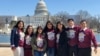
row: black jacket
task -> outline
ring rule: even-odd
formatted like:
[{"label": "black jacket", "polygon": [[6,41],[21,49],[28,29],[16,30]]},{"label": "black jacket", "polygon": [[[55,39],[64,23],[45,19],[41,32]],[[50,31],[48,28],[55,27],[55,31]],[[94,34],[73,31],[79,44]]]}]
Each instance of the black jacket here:
[{"label": "black jacket", "polygon": [[67,36],[67,34],[65,30],[63,30],[60,34],[59,42],[58,45],[57,52],[57,56],[68,56],[68,50],[69,52],[68,48],[69,50],[68,44],[68,40],[69,40]]}]

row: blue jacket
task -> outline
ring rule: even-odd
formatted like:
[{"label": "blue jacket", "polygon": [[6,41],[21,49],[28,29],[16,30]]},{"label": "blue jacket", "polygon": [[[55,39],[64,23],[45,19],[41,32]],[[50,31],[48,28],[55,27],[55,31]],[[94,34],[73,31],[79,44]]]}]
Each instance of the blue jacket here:
[{"label": "blue jacket", "polygon": [[11,32],[11,34],[10,43],[12,47],[18,47],[19,43],[20,36],[18,32],[18,29],[17,28],[13,28]]}]

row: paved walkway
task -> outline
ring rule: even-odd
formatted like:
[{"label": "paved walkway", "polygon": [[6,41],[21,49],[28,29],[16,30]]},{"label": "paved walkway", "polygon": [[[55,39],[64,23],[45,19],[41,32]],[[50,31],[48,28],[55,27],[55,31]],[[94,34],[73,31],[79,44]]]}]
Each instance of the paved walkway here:
[{"label": "paved walkway", "polygon": [[[0,56],[13,56],[13,52],[11,51],[10,47],[0,47]],[[98,53],[96,55],[92,50],[92,56],[100,56],[100,46],[98,49]],[[92,47],[92,49],[93,49],[93,48]]]}]

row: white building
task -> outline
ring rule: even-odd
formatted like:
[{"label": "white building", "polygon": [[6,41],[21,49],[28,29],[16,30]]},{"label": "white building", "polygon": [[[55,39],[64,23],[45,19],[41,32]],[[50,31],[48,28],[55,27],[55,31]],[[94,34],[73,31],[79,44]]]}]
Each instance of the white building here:
[{"label": "white building", "polygon": [[[25,25],[25,29],[28,25],[32,25],[35,29],[37,26],[42,26],[43,28],[48,20],[53,20],[49,18],[52,18],[52,16],[49,16],[48,10],[46,5],[44,1],[45,0],[39,0],[39,1],[36,6],[34,13],[34,15],[32,16],[26,15],[28,16],[19,16],[21,17],[13,16],[0,16],[0,23],[3,22],[5,22],[5,26],[7,26],[5,28],[9,27],[8,23],[9,25],[11,22],[12,21],[16,21],[20,20],[24,21]],[[75,15],[71,16],[73,15],[69,15],[69,18],[75,18],[75,19],[79,16],[73,16]],[[6,31],[6,30],[5,29],[5,31]]]},{"label": "white building", "polygon": [[49,19],[48,14],[48,10],[44,1],[45,0],[39,0],[39,2],[37,3],[35,11],[34,10],[34,15],[32,16],[19,16],[21,17],[13,16],[0,16],[0,23],[4,23],[6,25],[1,29],[0,30],[3,30],[4,32],[8,32],[9,28],[9,23],[10,25],[11,21],[16,21],[20,20],[24,21],[25,25],[25,29],[28,25],[32,25],[35,29],[37,26],[41,26],[44,27],[48,19]]},{"label": "white building", "polygon": [[25,27],[27,27],[27,25],[31,25],[35,28],[38,26],[43,26],[43,28],[45,24],[49,18],[48,15],[48,11],[45,3],[44,0],[39,0],[39,2],[37,4],[36,8],[34,12],[34,15],[32,16],[23,16],[16,18],[19,20],[23,20],[25,23]]}]

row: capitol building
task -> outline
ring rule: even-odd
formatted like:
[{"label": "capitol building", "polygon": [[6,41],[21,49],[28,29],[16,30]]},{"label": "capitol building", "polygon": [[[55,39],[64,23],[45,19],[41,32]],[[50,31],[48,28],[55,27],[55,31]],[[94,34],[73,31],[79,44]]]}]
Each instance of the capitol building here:
[{"label": "capitol building", "polygon": [[43,26],[44,28],[45,23],[49,20],[49,16],[47,7],[45,2],[43,1],[45,0],[39,0],[39,1],[36,6],[34,13],[34,15],[32,16],[26,15],[28,16],[19,16],[21,17],[13,16],[0,16],[0,21],[2,21],[2,22],[7,20],[9,21],[7,21],[9,25],[11,21],[16,21],[20,20],[24,21],[25,25],[26,28],[28,26],[26,25],[31,25],[35,28],[38,26]]},{"label": "capitol building", "polygon": [[45,23],[49,20],[49,16],[47,7],[44,1],[45,0],[39,0],[39,1],[36,6],[34,13],[34,15],[32,16],[27,15],[27,16],[18,17],[17,19],[19,20],[23,20],[25,22],[25,26],[30,25],[31,25],[35,28],[38,26],[43,26],[44,28]]},{"label": "capitol building", "polygon": [[[21,20],[24,21],[25,24],[25,29],[28,25],[32,25],[33,26],[33,28],[36,28],[37,26],[42,26],[43,27],[45,26],[46,22],[49,20],[49,13],[48,13],[48,10],[46,4],[44,0],[39,0],[39,2],[37,3],[36,8],[35,8],[34,15],[32,16],[27,15],[27,16],[20,16],[19,18],[18,16],[0,16],[0,21],[2,21],[0,22],[1,23],[1,22],[6,22],[5,24],[5,27],[3,29],[0,28],[0,31],[4,31],[7,32],[8,30],[10,31],[8,28],[9,28],[9,25],[10,25],[11,21],[18,21],[18,20]],[[6,21],[7,21],[7,22]]]},{"label": "capitol building", "polygon": [[[3,23],[5,24],[5,27],[0,26],[0,32],[4,31],[5,32],[10,32],[11,31],[11,27],[9,27],[12,21],[16,21],[16,23],[19,19],[20,20],[24,21],[25,27],[25,29],[28,25],[32,25],[34,29],[35,28],[38,26],[42,26],[43,28],[48,20],[52,20],[52,17],[54,16],[49,15],[49,14],[46,4],[44,0],[39,0],[36,6],[34,13],[34,15],[30,16],[31,15],[23,16],[7,16],[9,15],[5,16],[6,15],[2,16],[0,14],[0,24]],[[68,16],[75,19],[78,18],[74,15],[73,15]],[[57,18],[58,18],[58,17],[57,16]]]}]

